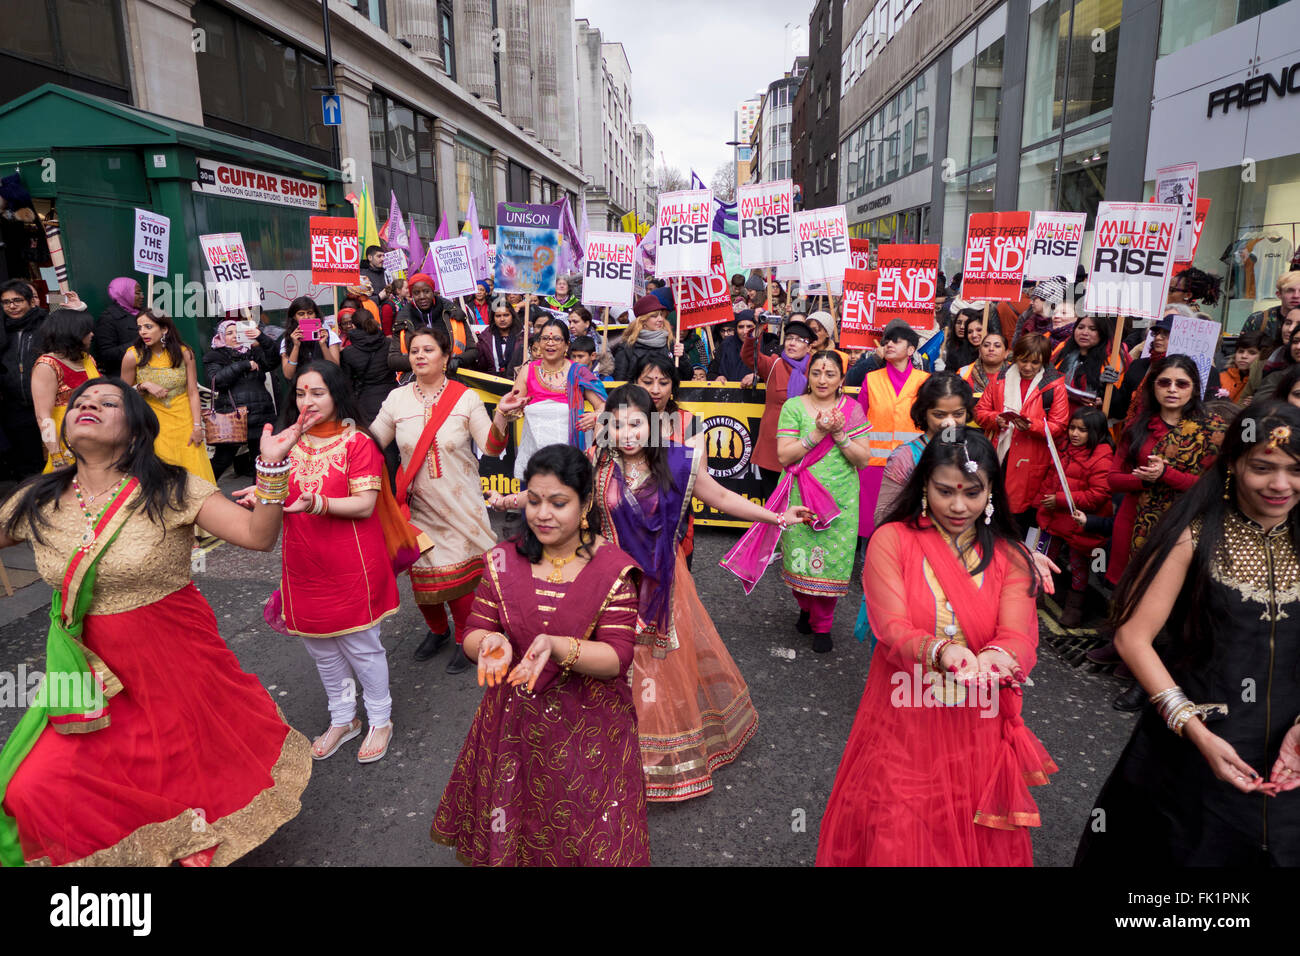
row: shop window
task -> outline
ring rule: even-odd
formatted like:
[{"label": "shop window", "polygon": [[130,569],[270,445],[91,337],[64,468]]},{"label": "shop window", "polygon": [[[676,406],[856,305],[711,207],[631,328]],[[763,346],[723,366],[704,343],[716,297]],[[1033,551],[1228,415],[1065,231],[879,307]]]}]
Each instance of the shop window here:
[{"label": "shop window", "polygon": [[1055,208],[1063,211],[1084,212],[1088,215],[1086,229],[1091,230],[1094,226],[1098,204],[1105,196],[1110,130],[1107,124],[1065,139],[1061,163],[1059,194]]},{"label": "shop window", "polygon": [[414,125],[414,114],[410,108],[389,102],[387,130],[389,166],[395,171],[413,175],[418,172],[418,164]]},{"label": "shop window", "polygon": [[1059,172],[1059,161],[1060,143],[1058,139],[1048,144],[1028,151],[1022,155],[1019,181],[1018,204],[1020,208],[1031,210],[1052,210],[1057,208],[1056,201]]},{"label": "shop window", "polygon": [[1119,34],[1123,0],[1077,0],[1074,10],[1067,89],[1066,128],[1110,117],[1114,100],[1116,69],[1120,39]]},{"label": "shop window", "polygon": [[1075,127],[1091,124],[1108,118],[1113,107],[1115,74],[1120,40],[1119,33],[1123,0],[1080,0],[1072,6],[1068,0],[1031,0],[1024,122],[1022,144],[1027,146],[1040,141],[1060,130],[1063,124]]},{"label": "shop window", "polygon": [[224,119],[240,123],[244,121],[242,93],[242,77],[239,62],[239,52],[235,21],[226,13],[205,5],[195,7],[195,23],[206,32],[207,52],[196,56],[203,112]]},{"label": "shop window", "polygon": [[467,209],[471,191],[474,195],[481,223],[495,221],[496,200],[494,196],[489,154],[487,150],[464,140],[457,140],[455,147],[458,203],[461,210]]},{"label": "shop window", "polygon": [[1161,22],[1158,55],[1165,56],[1212,36],[1236,24],[1281,5],[1287,0],[1163,0],[1161,7]]},{"label": "shop window", "polygon": [[1041,140],[1060,129],[1063,121],[1071,9],[1069,0],[1032,0],[1028,34],[1028,48],[1022,145],[1027,145]]},{"label": "shop window", "polygon": [[[54,80],[83,89],[85,84],[76,83],[72,77],[83,77],[124,90],[128,84],[119,4],[92,0],[54,0],[43,4],[33,4],[20,10],[12,3],[0,39],[0,48],[22,60],[34,61],[55,69]],[[34,80],[33,88],[51,76],[49,72],[26,70],[25,74]],[[6,99],[16,96],[26,89],[10,89]],[[90,88],[103,92],[93,83]]]}]

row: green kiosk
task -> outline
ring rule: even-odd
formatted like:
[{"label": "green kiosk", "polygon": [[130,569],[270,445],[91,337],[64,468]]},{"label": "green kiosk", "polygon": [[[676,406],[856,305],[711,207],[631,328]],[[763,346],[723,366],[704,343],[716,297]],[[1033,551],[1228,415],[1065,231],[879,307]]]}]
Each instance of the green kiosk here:
[{"label": "green kiosk", "polygon": [[221,316],[212,316],[203,292],[205,272],[200,235],[241,233],[254,276],[261,286],[264,312],[282,311],[298,295],[312,295],[329,311],[333,288],[311,284],[308,218],[315,215],[352,216],[339,171],[270,146],[147,112],[53,84],[47,84],[0,107],[0,176],[18,172],[42,215],[53,207],[59,220],[69,282],[96,315],[108,305],[107,284],[117,276],[132,276],[145,285],[148,276],[133,271],[134,209],[148,210],[170,218],[168,279],[155,279],[155,304],[174,318],[187,341],[201,357]]}]

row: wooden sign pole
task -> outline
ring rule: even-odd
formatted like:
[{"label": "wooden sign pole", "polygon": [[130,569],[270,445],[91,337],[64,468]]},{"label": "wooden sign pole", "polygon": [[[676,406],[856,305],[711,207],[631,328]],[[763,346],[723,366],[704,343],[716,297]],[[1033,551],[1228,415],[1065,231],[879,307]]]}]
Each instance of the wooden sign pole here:
[{"label": "wooden sign pole", "polygon": [[[1117,317],[1110,356],[1107,365],[1117,371],[1121,371],[1120,352],[1122,348],[1123,333],[1125,317],[1121,315]],[[1106,388],[1102,408],[1104,414],[1109,418],[1109,411],[1116,383],[1109,383]]]}]

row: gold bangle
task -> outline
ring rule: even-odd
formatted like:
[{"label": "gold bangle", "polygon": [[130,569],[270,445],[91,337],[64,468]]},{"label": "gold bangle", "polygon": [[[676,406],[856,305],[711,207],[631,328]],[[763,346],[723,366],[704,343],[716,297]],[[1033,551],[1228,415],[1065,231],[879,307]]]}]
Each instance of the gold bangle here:
[{"label": "gold bangle", "polygon": [[564,670],[569,670],[576,661],[580,653],[580,645],[576,638],[569,637],[570,646],[569,653],[559,666]]}]

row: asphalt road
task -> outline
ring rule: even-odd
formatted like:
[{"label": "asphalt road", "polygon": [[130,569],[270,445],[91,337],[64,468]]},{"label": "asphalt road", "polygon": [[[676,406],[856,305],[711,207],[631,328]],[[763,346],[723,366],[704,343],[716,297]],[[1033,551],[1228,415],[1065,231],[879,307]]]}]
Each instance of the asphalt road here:
[{"label": "asphalt road", "polygon": [[[843,600],[836,616],[833,653],[814,656],[807,638],[793,631],[797,607],[772,570],[750,597],[717,562],[736,539],[736,530],[697,528],[694,566],[699,593],[749,685],[759,717],[758,732],[734,763],[717,771],[713,794],[678,804],[649,806],[653,862],[659,865],[812,865],[820,821],[864,685],[869,652],[851,636],[859,598]],[[480,697],[473,670],[453,677],[444,672],[449,650],[422,664],[411,658],[426,629],[403,580],[403,609],[383,626],[383,642],[389,651],[396,737],[385,760],[366,766],[355,761],[359,738],[330,759],[315,764],[301,814],[241,861],[246,866],[413,865],[459,866],[452,851],[429,841],[429,824]],[[1044,825],[1034,833],[1035,862],[1047,866],[1068,866],[1093,801],[1126,740],[1134,719],[1109,708],[1117,686],[1113,679],[1073,669],[1045,642],[1025,697],[1024,718],[1061,767],[1048,786],[1032,788]],[[298,639],[278,635],[263,624],[260,608],[279,575],[279,553],[258,554],[223,545],[208,553],[194,580],[214,610],[221,632],[245,669],[258,675],[293,725],[312,738],[328,725],[327,703],[314,666]],[[42,609],[0,628],[0,668],[41,667],[48,610]],[[14,707],[0,707],[0,733],[7,734],[20,714]]]}]

